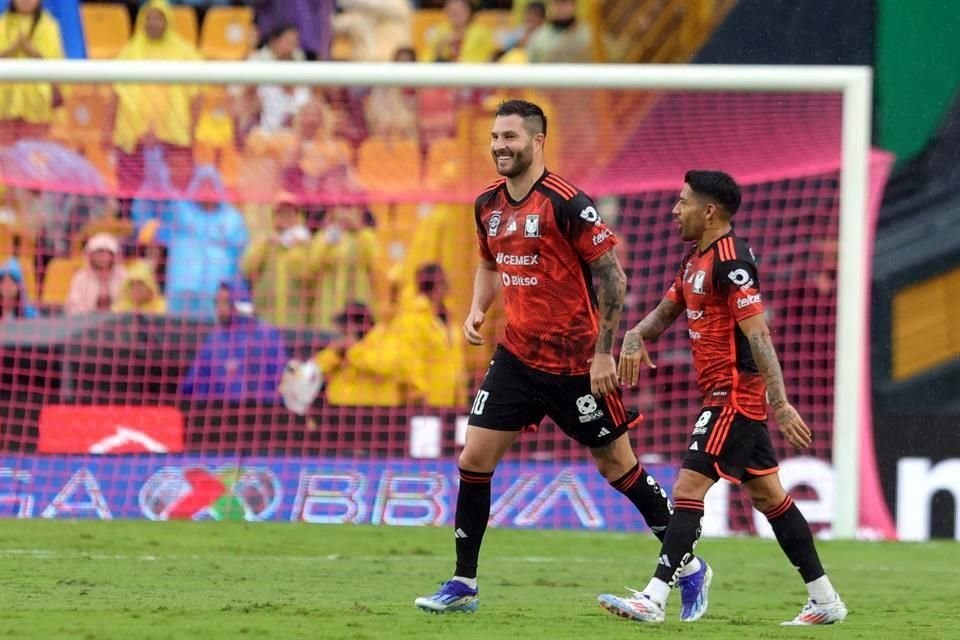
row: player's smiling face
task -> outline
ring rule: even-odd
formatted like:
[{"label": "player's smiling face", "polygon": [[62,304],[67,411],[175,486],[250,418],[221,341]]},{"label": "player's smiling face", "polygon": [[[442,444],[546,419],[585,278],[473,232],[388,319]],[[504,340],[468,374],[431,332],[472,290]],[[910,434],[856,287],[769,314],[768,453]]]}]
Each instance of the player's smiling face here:
[{"label": "player's smiling face", "polygon": [[532,136],[525,126],[524,119],[518,115],[510,115],[496,117],[491,134],[491,151],[497,172],[509,179],[520,175],[529,168],[533,161],[535,150],[535,145],[543,143],[538,141],[539,136]]},{"label": "player's smiling face", "polygon": [[706,212],[707,204],[703,202],[686,182],[682,189],[678,200],[672,211],[678,224],[681,236],[684,241],[692,241],[701,239],[706,227]]}]

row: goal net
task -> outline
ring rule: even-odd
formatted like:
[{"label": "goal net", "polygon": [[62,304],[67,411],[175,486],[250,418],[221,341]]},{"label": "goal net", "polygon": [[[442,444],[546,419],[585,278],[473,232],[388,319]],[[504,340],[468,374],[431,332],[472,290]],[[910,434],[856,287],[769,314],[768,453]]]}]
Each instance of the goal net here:
[{"label": "goal net", "polygon": [[[3,316],[0,326],[0,516],[15,517],[229,519],[420,525],[450,525],[456,496],[456,457],[463,444],[467,414],[504,317],[495,305],[484,348],[465,348],[458,330],[469,304],[477,253],[471,201],[494,178],[488,135],[498,101],[514,96],[541,103],[550,121],[546,147],[547,166],[587,192],[621,241],[618,251],[630,281],[623,324],[631,327],[662,299],[685,250],[670,214],[686,169],[715,168],[730,172],[743,186],[744,203],[734,225],[757,254],[765,303],[790,397],[815,434],[810,450],[794,452],[771,424],[784,480],[818,531],[834,523],[838,362],[838,301],[864,295],[840,286],[844,98],[839,85],[833,91],[775,90],[649,88],[496,88],[497,77],[519,78],[519,72],[483,66],[484,81],[451,80],[446,87],[419,71],[363,68],[351,85],[349,68],[314,65],[294,75],[288,67],[196,65],[175,84],[144,69],[137,79],[115,65],[76,78],[69,69],[31,79],[97,79],[101,82],[0,86],[3,95],[49,96],[52,112],[44,121],[0,120],[0,252]],[[595,472],[588,453],[547,421],[521,436],[494,477],[493,526],[644,530],[642,518]],[[683,319],[651,349],[657,366],[623,400],[646,417],[630,436],[643,465],[667,487],[672,484],[700,406]],[[708,501],[706,534],[767,533],[740,491],[722,483]],[[326,385],[302,416],[285,408],[278,386],[287,361],[316,362]],[[418,278],[445,273],[449,327],[436,319],[425,322],[416,298]],[[869,186],[857,224],[868,238],[889,160],[876,153],[867,158]],[[360,84],[376,73],[380,84]]]}]

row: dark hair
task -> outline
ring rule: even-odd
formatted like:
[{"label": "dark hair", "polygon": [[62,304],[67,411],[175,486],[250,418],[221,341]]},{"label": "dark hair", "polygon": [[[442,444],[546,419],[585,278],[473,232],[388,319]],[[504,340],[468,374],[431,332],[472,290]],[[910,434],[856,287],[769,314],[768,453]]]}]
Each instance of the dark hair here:
[{"label": "dark hair", "polygon": [[728,174],[720,171],[704,170],[691,170],[685,173],[684,180],[696,194],[708,196],[721,206],[731,215],[736,213],[741,203],[741,191],[735,180]]},{"label": "dark hair", "polygon": [[[21,318],[25,315],[25,307],[24,292],[22,282],[12,273],[8,271],[0,271],[0,281],[7,277],[11,278],[17,285],[17,294],[13,309],[14,317]],[[1,317],[4,310],[2,297],[0,299],[0,315]]]},{"label": "dark hair", "polygon": [[501,103],[498,108],[495,117],[514,115],[522,117],[525,123],[534,134],[539,133],[547,134],[547,119],[541,107],[531,102],[522,100],[509,100]]},{"label": "dark hair", "polygon": [[394,52],[393,56],[393,60],[396,61],[399,55],[403,53],[408,54],[412,57],[412,61],[415,62],[417,61],[417,56],[416,51],[414,48],[407,46],[402,46],[397,48]]},{"label": "dark hair", "polygon": [[[30,30],[28,34],[28,38],[32,38],[44,11],[43,2],[44,1],[40,0],[37,5],[32,14],[32,21]],[[17,13],[14,4],[14,0],[10,0],[7,12],[10,13]]]},{"label": "dark hair", "polygon": [[269,31],[263,41],[269,44],[287,32],[292,30],[297,31],[297,27],[291,24],[281,23]]},{"label": "dark hair", "polygon": [[416,282],[418,291],[423,294],[428,295],[434,292],[440,283],[445,278],[442,267],[437,263],[428,263],[419,267],[416,273]]},{"label": "dark hair", "polygon": [[[471,15],[475,14],[477,9],[473,1],[474,0],[454,0],[458,1],[467,6],[469,11]],[[445,5],[451,0],[445,0],[444,5]]]},{"label": "dark hair", "polygon": [[536,11],[542,19],[546,17],[546,7],[545,3],[539,0],[533,0],[527,4],[524,11],[528,13],[532,11]]}]

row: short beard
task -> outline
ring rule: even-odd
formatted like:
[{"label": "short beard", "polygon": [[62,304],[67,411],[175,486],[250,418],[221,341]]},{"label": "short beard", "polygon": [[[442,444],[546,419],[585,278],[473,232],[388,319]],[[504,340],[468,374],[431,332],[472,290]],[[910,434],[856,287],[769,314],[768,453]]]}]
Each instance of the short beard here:
[{"label": "short beard", "polygon": [[514,155],[512,159],[514,164],[510,171],[506,173],[501,171],[498,168],[498,173],[503,176],[510,179],[515,178],[528,170],[532,163],[528,156],[525,154],[522,156]]}]

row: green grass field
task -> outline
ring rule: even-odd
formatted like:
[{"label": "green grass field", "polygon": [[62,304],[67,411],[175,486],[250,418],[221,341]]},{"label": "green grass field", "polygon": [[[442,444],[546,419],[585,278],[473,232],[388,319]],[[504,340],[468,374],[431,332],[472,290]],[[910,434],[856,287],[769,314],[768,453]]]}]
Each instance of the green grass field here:
[{"label": "green grass field", "polygon": [[958,544],[821,543],[821,554],[852,613],[845,624],[819,628],[780,628],[778,623],[798,613],[806,592],[774,542],[748,539],[705,540],[698,549],[715,567],[710,613],[697,624],[680,624],[675,593],[664,625],[642,626],[609,615],[596,606],[597,593],[621,590],[624,585],[643,588],[658,547],[650,537],[619,534],[491,530],[481,562],[481,610],[475,615],[428,616],[411,606],[414,597],[431,592],[452,570],[452,536],[449,530],[268,524],[17,521],[0,520],[0,637],[21,639],[182,638],[309,638],[318,640],[378,638],[527,639],[677,637],[694,639],[809,638],[924,639],[960,638]]}]

